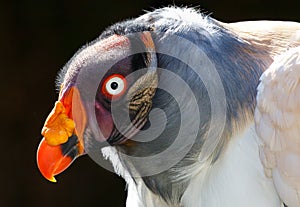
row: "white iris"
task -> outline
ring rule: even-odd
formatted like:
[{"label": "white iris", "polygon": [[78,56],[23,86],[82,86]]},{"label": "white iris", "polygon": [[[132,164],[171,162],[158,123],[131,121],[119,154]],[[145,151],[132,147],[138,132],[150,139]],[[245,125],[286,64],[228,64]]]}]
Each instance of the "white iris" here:
[{"label": "white iris", "polygon": [[121,93],[124,89],[125,88],[125,84],[123,79],[119,77],[114,77],[107,81],[105,88],[106,86],[106,91],[111,95],[117,95]]}]

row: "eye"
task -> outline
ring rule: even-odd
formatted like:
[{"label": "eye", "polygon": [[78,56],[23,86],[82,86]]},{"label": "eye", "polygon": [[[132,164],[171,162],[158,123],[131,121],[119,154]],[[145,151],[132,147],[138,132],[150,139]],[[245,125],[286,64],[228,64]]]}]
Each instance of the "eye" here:
[{"label": "eye", "polygon": [[124,94],[124,93],[126,89],[126,81],[125,77],[119,74],[114,74],[108,77],[107,77],[102,86],[102,93],[106,96],[110,98],[117,98]]}]

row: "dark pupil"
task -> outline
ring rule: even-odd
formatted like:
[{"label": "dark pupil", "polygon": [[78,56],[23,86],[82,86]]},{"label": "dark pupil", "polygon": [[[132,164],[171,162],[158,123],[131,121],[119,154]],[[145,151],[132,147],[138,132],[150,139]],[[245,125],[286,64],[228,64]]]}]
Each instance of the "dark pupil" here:
[{"label": "dark pupil", "polygon": [[118,87],[118,83],[116,82],[112,82],[111,85],[111,89],[116,90]]}]

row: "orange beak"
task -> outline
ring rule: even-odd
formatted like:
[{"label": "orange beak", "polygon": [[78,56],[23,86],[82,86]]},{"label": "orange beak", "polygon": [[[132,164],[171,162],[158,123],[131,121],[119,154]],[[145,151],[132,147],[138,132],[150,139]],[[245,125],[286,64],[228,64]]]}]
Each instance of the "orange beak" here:
[{"label": "orange beak", "polygon": [[76,136],[74,136],[69,138],[68,142],[64,144],[56,146],[52,146],[48,144],[47,143],[45,139],[43,138],[38,148],[37,155],[37,161],[38,167],[42,175],[48,180],[52,182],[56,182],[56,180],[54,176],[59,174],[69,167],[72,162],[79,156],[81,155],[79,152],[80,146],[79,148],[79,143],[75,144],[77,140],[78,140]]},{"label": "orange beak", "polygon": [[62,172],[79,156],[84,154],[83,136],[86,124],[86,114],[83,105],[81,101],[79,92],[76,87],[72,87],[62,95],[61,93],[59,99],[56,103],[54,108],[49,115],[42,130],[42,134],[44,137],[41,141],[37,153],[37,162],[39,170],[44,177],[50,181],[56,182],[54,176]]}]

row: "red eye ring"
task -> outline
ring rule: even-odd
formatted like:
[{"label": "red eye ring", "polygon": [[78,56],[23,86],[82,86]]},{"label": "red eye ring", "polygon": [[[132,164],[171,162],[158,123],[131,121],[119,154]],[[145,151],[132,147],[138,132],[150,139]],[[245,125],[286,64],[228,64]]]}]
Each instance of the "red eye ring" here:
[{"label": "red eye ring", "polygon": [[102,85],[101,91],[103,95],[111,99],[113,99],[120,98],[125,92],[127,88],[127,83],[125,77],[119,74],[113,74],[106,78]]}]

